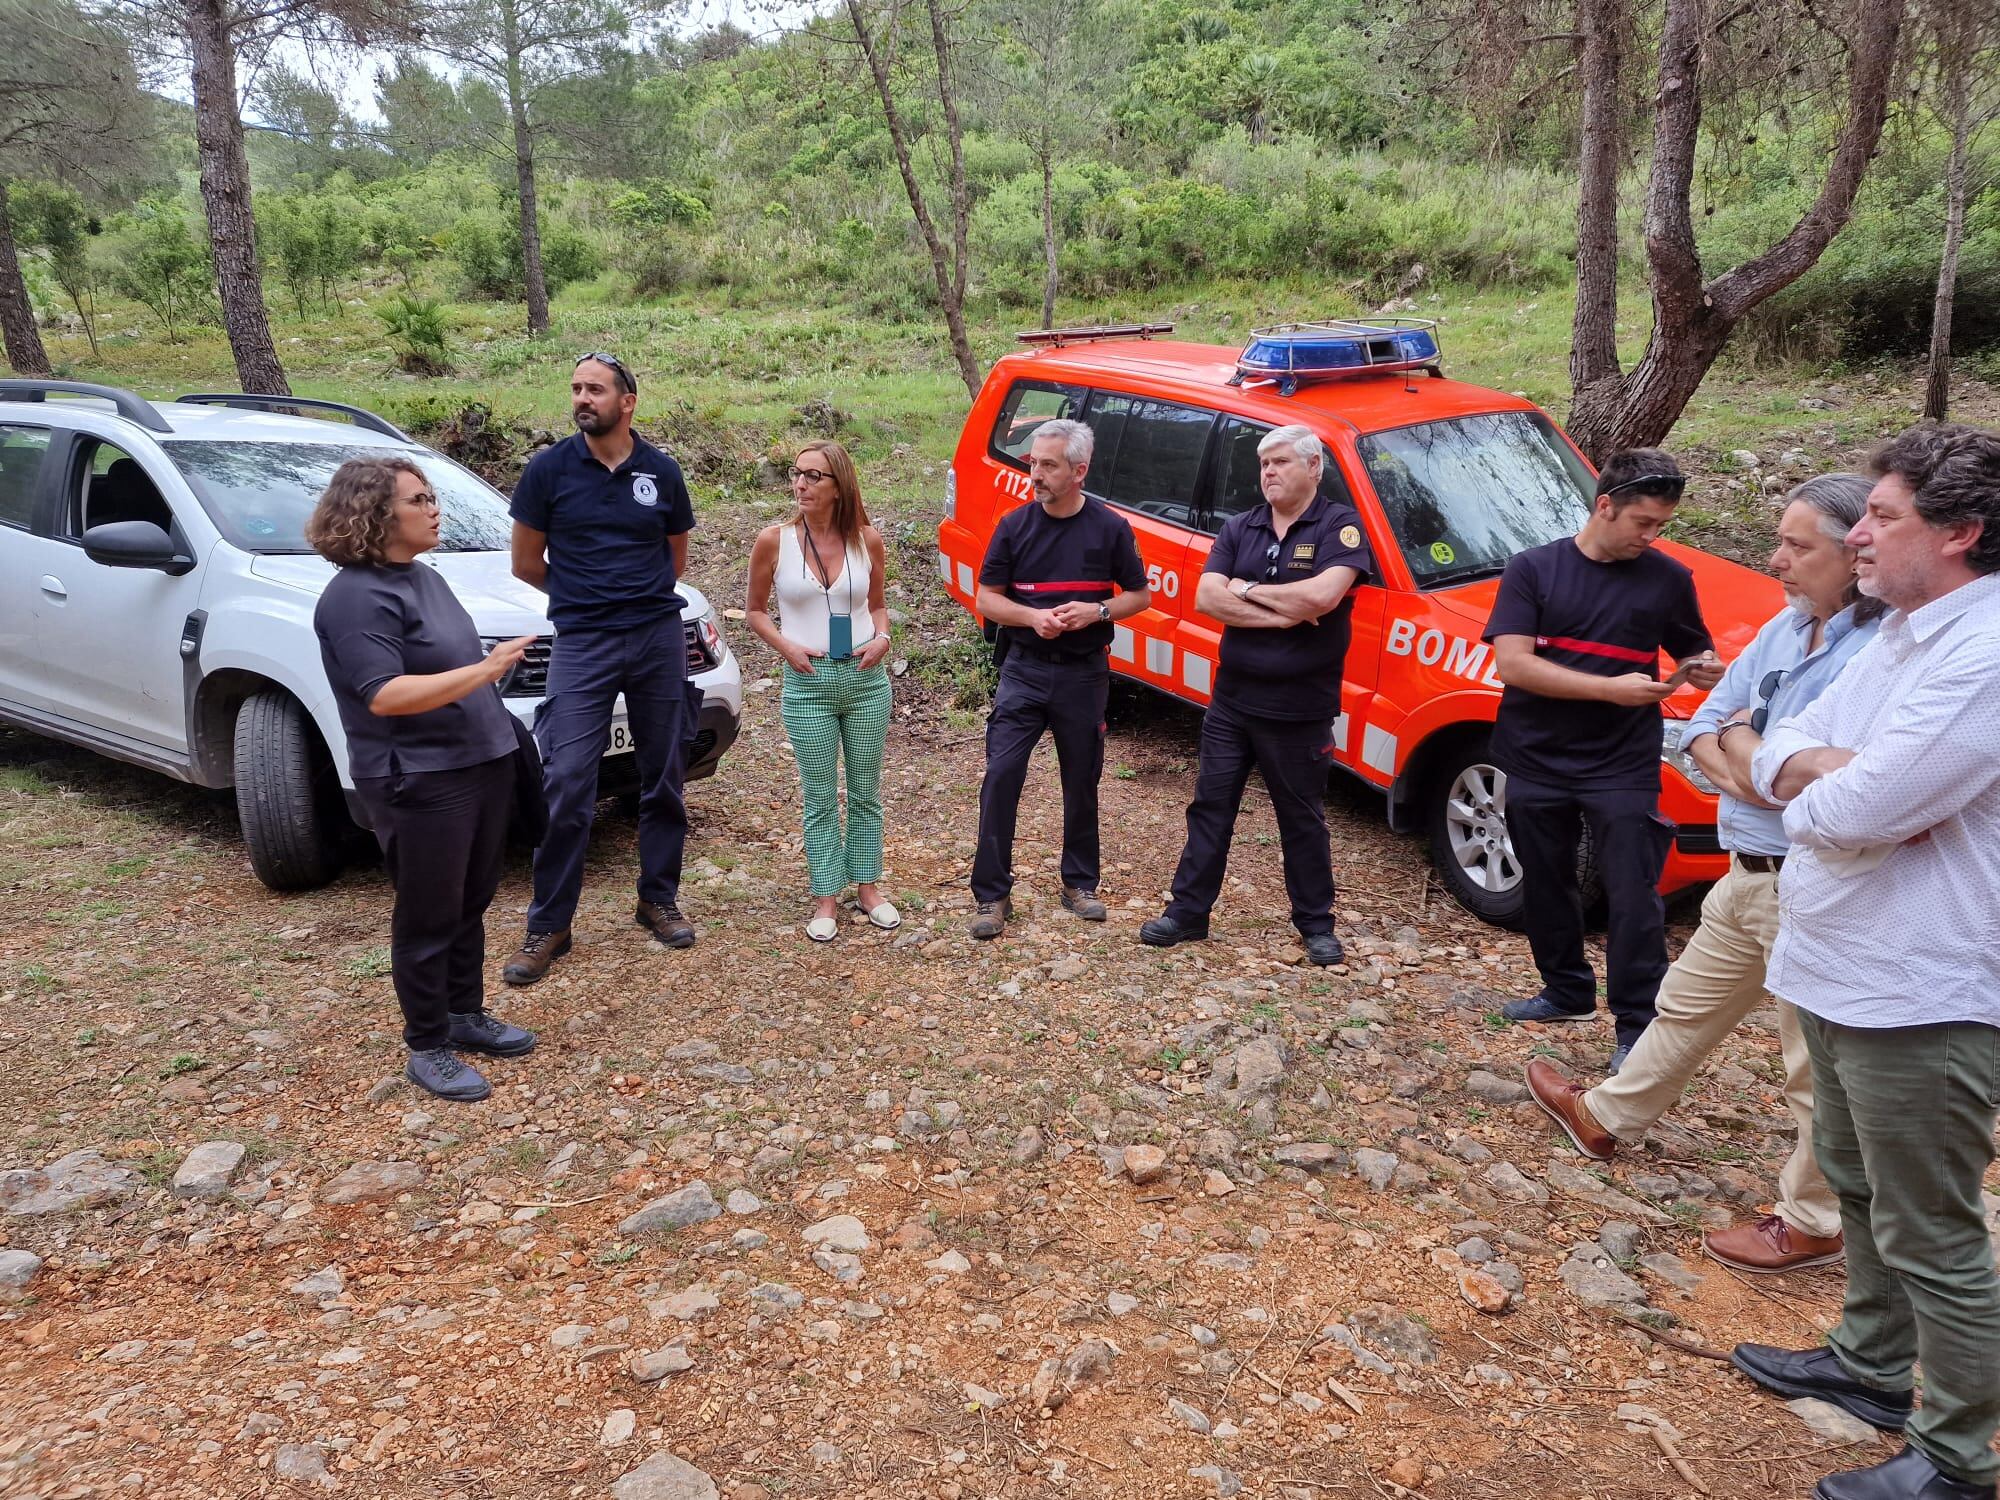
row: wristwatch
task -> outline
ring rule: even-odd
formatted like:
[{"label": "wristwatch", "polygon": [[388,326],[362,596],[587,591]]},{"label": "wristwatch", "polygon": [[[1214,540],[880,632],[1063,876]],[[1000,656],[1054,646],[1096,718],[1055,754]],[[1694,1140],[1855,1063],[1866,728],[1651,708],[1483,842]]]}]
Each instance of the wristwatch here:
[{"label": "wristwatch", "polygon": [[1098,609],[1100,622],[1108,623],[1111,618],[1107,603],[1100,602]]},{"label": "wristwatch", "polygon": [[1238,580],[1234,592],[1239,599],[1248,600],[1249,591],[1255,586],[1254,581]]}]

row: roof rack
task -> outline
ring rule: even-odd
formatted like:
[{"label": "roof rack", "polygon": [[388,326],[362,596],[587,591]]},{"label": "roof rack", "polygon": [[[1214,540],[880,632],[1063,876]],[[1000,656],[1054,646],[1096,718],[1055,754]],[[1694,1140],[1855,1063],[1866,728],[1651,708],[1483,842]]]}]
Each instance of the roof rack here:
[{"label": "roof rack", "polygon": [[1230,385],[1249,386],[1275,383],[1280,395],[1290,396],[1304,383],[1372,372],[1438,371],[1440,353],[1434,319],[1386,318],[1364,322],[1334,319],[1289,323],[1255,329],[1239,358]]},{"label": "roof rack", "polygon": [[415,442],[409,435],[379,415],[358,406],[314,398],[238,393],[197,393],[177,397],[177,404],[199,404],[258,410],[284,410],[295,409],[332,412],[348,416],[356,427],[407,442]]},{"label": "roof rack", "polygon": [[1144,340],[1158,334],[1174,332],[1175,324],[1163,323],[1100,325],[1017,332],[1016,340],[1025,344],[1058,348],[1070,343],[1133,338]]},{"label": "roof rack", "polygon": [[95,398],[109,403],[122,418],[155,432],[171,432],[172,428],[151,405],[130,391],[98,384],[51,379],[16,378],[0,380],[0,399],[42,403],[49,395],[68,395]]}]

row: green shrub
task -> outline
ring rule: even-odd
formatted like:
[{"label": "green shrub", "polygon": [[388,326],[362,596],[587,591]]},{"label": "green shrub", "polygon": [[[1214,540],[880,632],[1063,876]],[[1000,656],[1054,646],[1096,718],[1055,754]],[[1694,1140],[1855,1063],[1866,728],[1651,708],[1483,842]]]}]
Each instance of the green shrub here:
[{"label": "green shrub", "polygon": [[442,376],[451,372],[446,316],[443,306],[435,300],[404,294],[391,298],[375,310],[385,325],[400,368],[407,373],[423,376]]}]

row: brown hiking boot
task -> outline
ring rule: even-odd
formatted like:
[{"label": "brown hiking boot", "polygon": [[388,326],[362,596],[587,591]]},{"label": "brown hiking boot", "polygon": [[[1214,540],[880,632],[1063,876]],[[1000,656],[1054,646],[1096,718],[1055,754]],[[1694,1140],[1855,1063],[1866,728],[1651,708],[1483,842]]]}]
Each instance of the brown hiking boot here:
[{"label": "brown hiking boot", "polygon": [[696,932],[692,924],[675,905],[664,905],[642,901],[635,908],[635,924],[649,929],[657,941],[670,948],[682,949],[695,945]]},{"label": "brown hiking boot", "polygon": [[1107,920],[1107,907],[1093,890],[1065,886],[1062,891],[1061,904],[1082,920],[1100,922]]},{"label": "brown hiking boot", "polygon": [[527,932],[520,948],[502,969],[502,980],[509,985],[522,986],[533,984],[542,979],[556,960],[569,952],[572,946],[571,930],[567,928],[557,932]]},{"label": "brown hiking boot", "polygon": [[1004,898],[996,902],[980,902],[974,916],[968,926],[968,932],[971,937],[978,940],[996,939],[1003,931],[1012,914],[1011,898]]}]

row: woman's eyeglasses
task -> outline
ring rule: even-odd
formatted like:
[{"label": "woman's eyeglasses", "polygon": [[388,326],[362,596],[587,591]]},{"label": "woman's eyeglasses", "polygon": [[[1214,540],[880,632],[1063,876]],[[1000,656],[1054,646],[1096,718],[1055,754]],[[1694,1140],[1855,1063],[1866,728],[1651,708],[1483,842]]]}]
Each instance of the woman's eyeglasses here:
[{"label": "woman's eyeglasses", "polygon": [[802,478],[812,485],[835,477],[829,472],[810,468],[801,468],[796,465],[790,465],[786,471],[788,481],[795,482]]},{"label": "woman's eyeglasses", "polygon": [[438,496],[432,491],[423,491],[409,496],[403,497],[408,503],[420,508],[429,509],[442,509]]},{"label": "woman's eyeglasses", "polygon": [[1764,732],[1771,712],[1771,701],[1782,684],[1786,674],[1785,669],[1774,669],[1765,675],[1759,684],[1758,695],[1762,702],[1752,713],[1749,722],[1754,732],[1761,736]]}]

